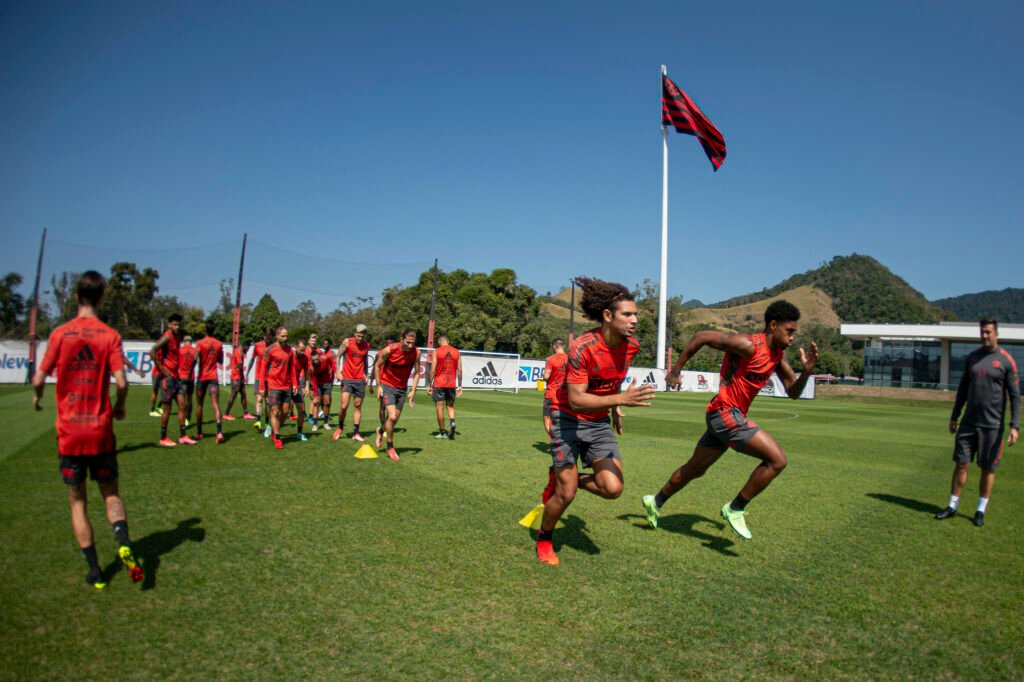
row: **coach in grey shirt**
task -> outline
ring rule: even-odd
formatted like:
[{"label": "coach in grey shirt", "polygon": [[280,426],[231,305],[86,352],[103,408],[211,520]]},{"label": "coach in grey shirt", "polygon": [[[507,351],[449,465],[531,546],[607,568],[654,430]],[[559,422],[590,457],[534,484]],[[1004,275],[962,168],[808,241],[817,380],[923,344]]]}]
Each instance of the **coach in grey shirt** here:
[{"label": "coach in grey shirt", "polygon": [[[955,434],[954,465],[949,505],[934,517],[941,520],[955,516],[961,493],[967,481],[969,464],[976,458],[981,471],[978,506],[973,521],[976,526],[984,525],[985,513],[1002,453],[1007,396],[1010,402],[1010,431],[1005,444],[1013,446],[1018,441],[1020,416],[1020,396],[1018,371],[1013,357],[998,346],[998,322],[994,319],[982,319],[979,324],[982,346],[968,356],[958,389],[949,425],[950,432]],[[966,406],[963,421],[958,424],[960,412]]]}]

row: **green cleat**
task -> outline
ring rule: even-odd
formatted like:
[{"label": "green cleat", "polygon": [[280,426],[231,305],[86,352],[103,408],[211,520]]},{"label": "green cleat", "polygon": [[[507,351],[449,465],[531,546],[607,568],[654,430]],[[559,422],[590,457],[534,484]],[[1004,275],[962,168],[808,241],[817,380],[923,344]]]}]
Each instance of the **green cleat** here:
[{"label": "green cleat", "polygon": [[660,514],[660,510],[655,503],[655,495],[645,495],[642,499],[642,503],[645,510],[648,524],[653,528],[657,528]]},{"label": "green cleat", "polygon": [[298,433],[297,436],[297,440],[301,442],[305,442],[308,441],[308,437],[306,434],[302,433]]},{"label": "green cleat", "polygon": [[142,581],[144,576],[141,564],[135,556],[130,546],[126,545],[121,545],[118,550],[118,555],[122,563],[127,570],[130,578],[133,583],[137,583]]},{"label": "green cleat", "polygon": [[721,512],[723,517],[734,532],[743,538],[749,540],[752,536],[745,522],[745,511],[736,511],[731,509],[730,504],[727,502],[722,508]]}]

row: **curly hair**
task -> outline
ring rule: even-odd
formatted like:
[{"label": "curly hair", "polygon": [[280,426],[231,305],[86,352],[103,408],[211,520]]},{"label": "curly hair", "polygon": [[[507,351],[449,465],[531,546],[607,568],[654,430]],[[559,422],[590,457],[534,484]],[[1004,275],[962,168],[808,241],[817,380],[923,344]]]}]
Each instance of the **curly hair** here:
[{"label": "curly hair", "polygon": [[778,300],[769,305],[766,310],[764,316],[766,328],[771,321],[784,322],[795,322],[800,320],[800,310],[794,305],[785,300]]},{"label": "curly hair", "polygon": [[614,312],[622,301],[635,301],[632,293],[622,284],[607,282],[598,279],[580,276],[573,279],[582,291],[581,306],[586,317],[596,322],[603,322],[603,310],[609,310]]}]

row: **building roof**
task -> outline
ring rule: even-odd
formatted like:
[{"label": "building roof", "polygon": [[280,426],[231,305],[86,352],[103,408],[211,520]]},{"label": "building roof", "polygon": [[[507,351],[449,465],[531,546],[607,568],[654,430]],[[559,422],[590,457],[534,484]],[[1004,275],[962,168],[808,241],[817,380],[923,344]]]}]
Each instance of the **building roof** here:
[{"label": "building roof", "polygon": [[[876,339],[897,340],[938,341],[955,341],[980,342],[978,323],[953,323],[947,322],[939,324],[842,323],[840,330],[841,334],[849,338],[859,340]],[[1012,343],[1024,342],[1024,325],[1012,324],[999,324],[999,341]]]}]

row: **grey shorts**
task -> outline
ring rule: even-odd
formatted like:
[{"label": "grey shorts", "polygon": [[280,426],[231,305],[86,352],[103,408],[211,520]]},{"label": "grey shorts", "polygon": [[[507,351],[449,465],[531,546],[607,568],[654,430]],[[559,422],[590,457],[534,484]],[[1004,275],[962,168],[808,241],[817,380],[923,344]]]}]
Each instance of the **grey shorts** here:
[{"label": "grey shorts", "polygon": [[983,428],[965,424],[961,424],[956,433],[953,460],[961,464],[967,464],[975,460],[980,468],[994,471],[999,467],[1002,453],[1004,432],[1002,428]]},{"label": "grey shorts", "polygon": [[232,393],[244,393],[245,386],[245,382],[241,379],[232,379],[231,382]]},{"label": "grey shorts", "polygon": [[112,483],[118,480],[118,467],[117,456],[115,452],[94,455],[81,455],[75,456],[59,455],[58,459],[62,478],[65,484],[77,486],[85,481],[87,475],[99,483]]},{"label": "grey shorts", "polygon": [[456,397],[456,388],[433,387],[432,392],[432,397],[435,403],[444,402],[450,404],[454,404]]},{"label": "grey shorts", "polygon": [[756,423],[748,419],[739,408],[725,408],[706,413],[706,420],[707,428],[698,442],[698,446],[723,449],[730,447],[735,449],[747,443],[760,429]]},{"label": "grey shorts", "polygon": [[621,460],[618,444],[610,424],[610,418],[603,421],[582,421],[569,414],[555,410],[551,412],[552,428],[550,443],[550,451],[554,467],[572,466],[578,462],[581,467],[592,467],[594,462],[605,459]]},{"label": "grey shorts", "polygon": [[160,386],[160,400],[164,403],[168,403],[173,402],[177,395],[184,395],[184,390],[183,383],[177,378],[162,376]]},{"label": "grey shorts", "polygon": [[290,404],[293,400],[294,395],[292,391],[288,389],[268,389],[268,404],[271,406]]},{"label": "grey shorts", "polygon": [[333,388],[333,382],[324,382],[316,385],[316,393],[318,397],[326,396],[330,399]]},{"label": "grey shorts", "polygon": [[544,417],[550,417],[552,412],[552,405],[553,399],[549,398],[545,398],[543,402],[543,406],[542,413]]},{"label": "grey shorts", "polygon": [[349,393],[359,398],[364,398],[366,390],[366,380],[354,380],[342,379],[342,393]]},{"label": "grey shorts", "polygon": [[396,407],[400,413],[403,409],[407,391],[407,389],[398,389],[385,385],[382,386],[383,400],[384,406],[396,406]]},{"label": "grey shorts", "polygon": [[218,380],[202,380],[197,382],[197,396],[203,397],[207,394],[214,396],[219,396],[219,384]]}]

